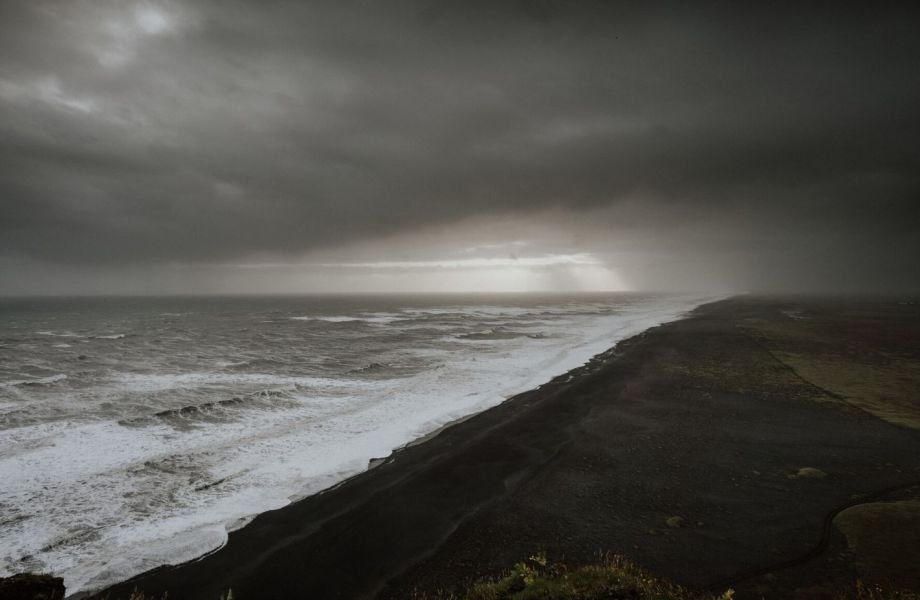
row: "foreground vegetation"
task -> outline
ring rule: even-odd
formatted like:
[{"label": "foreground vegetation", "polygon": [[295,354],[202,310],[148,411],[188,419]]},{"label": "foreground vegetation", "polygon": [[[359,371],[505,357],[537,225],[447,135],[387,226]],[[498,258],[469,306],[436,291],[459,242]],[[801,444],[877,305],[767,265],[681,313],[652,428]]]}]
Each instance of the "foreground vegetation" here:
[{"label": "foreground vegetation", "polygon": [[601,563],[572,568],[556,563],[551,565],[542,554],[515,565],[508,575],[495,581],[482,582],[473,586],[464,597],[464,600],[563,600],[599,599],[612,600],[626,599],[647,600],[731,600],[734,591],[728,590],[719,596],[694,593],[650,575],[622,556],[616,555],[607,556]]},{"label": "foreground vegetation", "polygon": [[[442,593],[414,595],[413,600],[747,600],[730,589],[716,595],[709,593],[689,590],[652,575],[620,555],[608,555],[597,563],[575,567],[549,562],[542,553],[518,563],[505,575],[496,579],[479,581],[463,594]],[[64,590],[60,579],[42,575],[19,575],[12,578],[0,580],[0,597],[27,600],[58,600],[63,598]],[[857,581],[850,588],[839,590],[835,600],[920,600],[920,593],[911,591],[889,590]],[[104,600],[168,600],[169,595],[151,596],[136,590],[126,599],[104,596]],[[235,600],[232,590],[228,591],[215,600]],[[15,588],[5,586],[15,584]]]},{"label": "foreground vegetation", "polygon": [[[418,595],[416,600],[745,600],[729,589],[717,595],[686,589],[651,575],[623,556],[611,555],[594,564],[577,567],[549,563],[543,555],[537,555],[515,565],[507,575],[498,579],[480,582],[472,586],[466,593],[459,596],[452,594]],[[837,600],[920,600],[920,593],[908,591],[891,591],[857,582],[851,588],[838,591]]]}]

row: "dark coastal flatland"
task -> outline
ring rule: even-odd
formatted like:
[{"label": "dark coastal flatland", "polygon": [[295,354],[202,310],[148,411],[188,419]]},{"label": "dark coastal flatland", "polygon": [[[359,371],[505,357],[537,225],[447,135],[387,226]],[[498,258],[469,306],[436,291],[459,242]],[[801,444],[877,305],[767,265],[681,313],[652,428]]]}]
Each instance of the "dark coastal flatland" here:
[{"label": "dark coastal flatland", "polygon": [[[214,599],[231,588],[235,599],[409,597],[415,591],[461,591],[471,580],[499,574],[516,562],[539,551],[572,564],[596,560],[601,552],[624,553],[654,573],[690,587],[736,587],[739,597],[815,597],[854,578],[890,580],[900,586],[920,586],[917,573],[872,555],[874,526],[862,531],[863,541],[852,550],[832,519],[849,504],[881,510],[889,531],[904,532],[910,525],[912,501],[920,496],[920,406],[920,304],[890,300],[845,300],[741,297],[704,306],[684,320],[658,327],[623,343],[586,366],[450,428],[329,491],[259,517],[230,537],[227,547],[197,562],[157,570],[107,591],[111,598],[125,597],[136,587],[154,595],[168,590],[170,599]],[[849,512],[848,536],[860,528],[860,511]],[[897,546],[899,557],[920,557],[917,547]],[[900,500],[898,514],[885,514],[888,500]],[[919,536],[909,531],[891,544],[907,544]]]}]

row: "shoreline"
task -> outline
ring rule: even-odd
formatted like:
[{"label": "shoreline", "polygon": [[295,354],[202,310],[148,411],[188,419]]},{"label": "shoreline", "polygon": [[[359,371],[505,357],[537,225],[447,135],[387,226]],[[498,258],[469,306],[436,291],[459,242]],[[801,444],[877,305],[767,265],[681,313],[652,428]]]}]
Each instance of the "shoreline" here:
[{"label": "shoreline", "polygon": [[[192,561],[218,549],[226,543],[228,532],[240,529],[260,513],[279,508],[329,488],[379,462],[371,459],[389,456],[393,450],[418,441],[461,416],[467,417],[506,400],[509,396],[528,390],[588,360],[623,337],[689,310],[704,300],[699,296],[674,298],[654,297],[647,302],[631,299],[613,300],[614,311],[600,305],[578,306],[580,295],[573,306],[544,307],[548,314],[563,314],[557,323],[534,321],[534,330],[551,339],[532,343],[528,340],[497,344],[465,340],[459,333],[456,351],[450,344],[450,337],[438,339],[432,356],[437,360],[440,351],[448,361],[457,360],[458,369],[423,369],[418,379],[399,377],[381,387],[376,380],[365,385],[372,390],[364,390],[363,376],[355,376],[354,395],[362,409],[352,411],[347,406],[340,412],[333,401],[317,410],[337,417],[330,427],[321,417],[311,421],[312,403],[297,413],[305,421],[283,430],[290,434],[273,443],[271,435],[263,436],[268,442],[258,453],[242,456],[243,468],[234,470],[233,444],[218,445],[233,438],[233,427],[218,429],[219,437],[212,436],[220,452],[214,462],[205,457],[202,463],[215,469],[201,470],[201,482],[208,485],[240,476],[238,480],[220,489],[199,493],[197,481],[175,505],[167,493],[145,488],[142,477],[124,497],[120,492],[112,500],[127,507],[128,520],[111,518],[106,522],[109,500],[105,499],[95,506],[84,499],[91,487],[82,483],[85,477],[75,475],[69,479],[64,474],[77,472],[65,467],[72,462],[68,457],[86,455],[86,452],[68,452],[73,439],[91,439],[94,446],[129,431],[115,423],[107,428],[94,423],[88,432],[59,437],[53,447],[59,450],[46,452],[49,465],[59,469],[63,475],[56,480],[73,484],[59,487],[60,498],[47,494],[48,514],[66,514],[59,521],[66,532],[80,527],[84,520],[82,506],[99,507],[102,518],[87,513],[86,519],[100,535],[70,546],[45,544],[43,538],[27,529],[23,535],[14,534],[10,548],[24,548],[17,556],[35,558],[29,562],[10,566],[34,570],[48,568],[61,573],[72,586],[73,592],[97,589],[160,564]],[[179,435],[175,445],[159,432],[153,431],[152,457],[165,456],[169,459],[196,452],[202,447],[197,435]],[[487,303],[475,319],[454,329],[450,316],[444,330],[480,331],[477,324],[481,319],[484,325],[497,320],[506,324],[519,320],[494,316],[506,310]],[[134,453],[114,453],[129,469],[147,460],[141,443],[121,447]],[[121,501],[134,496],[155,509],[135,529],[131,506],[133,500]],[[170,372],[152,372],[155,385],[184,385],[184,380],[175,381]],[[388,343],[397,352],[410,338],[396,336]],[[172,519],[167,528],[159,529],[156,524],[162,514]],[[251,436],[248,426],[242,421],[242,436],[258,439],[258,429]],[[349,411],[357,414],[358,427],[349,428]],[[174,487],[184,491],[183,475],[178,471]],[[295,344],[283,344],[295,354],[304,350]],[[414,310],[409,310],[410,329],[416,327]],[[81,539],[75,535],[61,535],[66,542]],[[512,308],[509,314],[525,314],[525,308]],[[149,385],[145,382],[131,380],[130,387]],[[427,356],[427,341],[417,351]],[[348,325],[347,331],[364,331],[361,327]],[[277,413],[276,423],[284,420],[284,413]],[[54,549],[45,561],[45,547]],[[321,326],[319,335],[326,336],[326,324]],[[279,326],[286,330],[290,323],[285,319]],[[563,316],[572,311],[579,316],[570,318]],[[242,378],[248,382],[249,366]],[[189,367],[195,372],[209,369]],[[466,308],[450,307],[463,313]],[[224,460],[220,453],[230,456],[230,460]],[[280,457],[265,461],[265,456]],[[383,378],[393,376],[382,371]],[[347,417],[337,418],[338,411]],[[252,378],[264,377],[257,372]],[[130,525],[125,530],[119,523]],[[432,335],[438,335],[439,325]],[[443,366],[435,361],[435,368]],[[267,484],[262,490],[261,480]]]},{"label": "shoreline", "polygon": [[[162,567],[92,594],[78,593],[70,597],[125,596],[135,587],[156,594],[169,590],[170,598],[214,598],[232,588],[236,597],[278,598],[310,593],[324,597],[403,597],[415,589],[461,589],[471,578],[495,575],[536,550],[583,562],[603,551],[626,552],[657,573],[692,587],[702,587],[789,554],[810,543],[824,515],[851,495],[902,483],[914,467],[905,457],[920,455],[920,436],[862,413],[842,411],[804,397],[816,393],[779,367],[756,362],[760,348],[736,328],[737,313],[773,314],[775,301],[738,297],[698,306],[683,318],[644,330],[551,381],[398,448],[370,468],[326,490],[257,517],[232,533],[223,548],[188,563]],[[706,370],[735,360],[738,353],[754,361],[738,371],[753,378],[752,367],[769,371],[761,390],[725,390],[733,373],[720,374],[726,381],[712,382]],[[833,476],[804,486],[788,473],[815,462]],[[680,514],[689,524],[673,531],[662,523],[669,514]],[[788,448],[793,432],[805,441]],[[860,454],[839,449],[855,442]],[[703,376],[684,371],[704,366]]]},{"label": "shoreline", "polygon": [[223,544],[199,556],[173,564],[165,564],[101,588],[80,590],[66,596],[66,600],[79,600],[99,598],[136,581],[144,580],[148,575],[167,570],[180,569],[185,566],[195,564],[223,550],[229,544],[229,536],[250,526],[253,521],[263,515],[286,510],[304,501],[332,492],[382,466],[396,461],[401,453],[428,443],[450,429],[498,408],[504,404],[514,400],[520,396],[537,393],[544,387],[562,382],[568,383],[589,371],[592,366],[612,356],[620,345],[651,330],[689,317],[706,306],[729,299],[735,296],[717,296],[713,299],[705,299],[699,304],[666,317],[661,321],[637,332],[618,340],[611,346],[590,356],[581,364],[556,375],[547,381],[506,397],[497,404],[482,409],[450,420],[431,431],[414,438],[392,449],[386,456],[370,458],[365,469],[349,476],[321,490],[294,499],[284,506],[253,515],[238,527],[227,530],[228,538]]}]

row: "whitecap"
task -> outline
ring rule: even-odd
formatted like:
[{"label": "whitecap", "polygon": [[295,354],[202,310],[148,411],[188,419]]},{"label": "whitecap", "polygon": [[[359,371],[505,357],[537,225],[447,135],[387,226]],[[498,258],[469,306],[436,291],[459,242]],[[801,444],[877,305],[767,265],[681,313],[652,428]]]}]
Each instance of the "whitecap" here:
[{"label": "whitecap", "polygon": [[333,323],[344,322],[360,321],[365,320],[359,317],[341,316],[297,316],[289,318],[293,320],[310,321],[314,321],[335,322]]},{"label": "whitecap", "polygon": [[319,321],[332,323],[363,322],[375,324],[388,324],[400,320],[400,317],[391,314],[379,313],[369,313],[358,316],[334,315],[312,316],[293,316],[288,318],[292,320],[303,321]]},{"label": "whitecap", "polygon": [[71,332],[67,331],[65,332],[59,333],[52,331],[36,331],[35,334],[40,335],[58,337],[83,337],[78,334]]},{"label": "whitecap", "polygon": [[281,386],[312,388],[337,388],[358,385],[365,385],[361,381],[308,376],[293,376],[261,373],[191,372],[193,373],[158,373],[154,374],[138,373],[117,373],[112,376],[113,382],[124,386],[132,391],[151,392],[165,391],[175,389],[184,389],[213,385],[229,386],[236,385]]},{"label": "whitecap", "polygon": [[0,383],[0,386],[4,387],[23,386],[38,386],[49,385],[68,378],[66,374],[56,374],[48,377],[19,380],[16,380]]}]

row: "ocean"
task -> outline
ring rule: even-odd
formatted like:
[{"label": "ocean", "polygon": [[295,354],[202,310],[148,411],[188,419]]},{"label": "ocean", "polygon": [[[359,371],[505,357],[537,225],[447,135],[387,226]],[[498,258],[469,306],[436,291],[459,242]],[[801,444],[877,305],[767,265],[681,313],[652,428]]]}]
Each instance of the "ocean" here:
[{"label": "ocean", "polygon": [[0,299],[0,577],[19,572],[50,572],[63,577],[69,593],[102,587],[160,565],[194,559],[225,544],[228,532],[247,524],[253,517],[329,487],[368,468],[368,462],[457,419],[488,408],[578,366],[627,337],[680,316],[710,298],[699,295],[593,294],[572,296],[552,295],[329,297],[68,298]]}]

